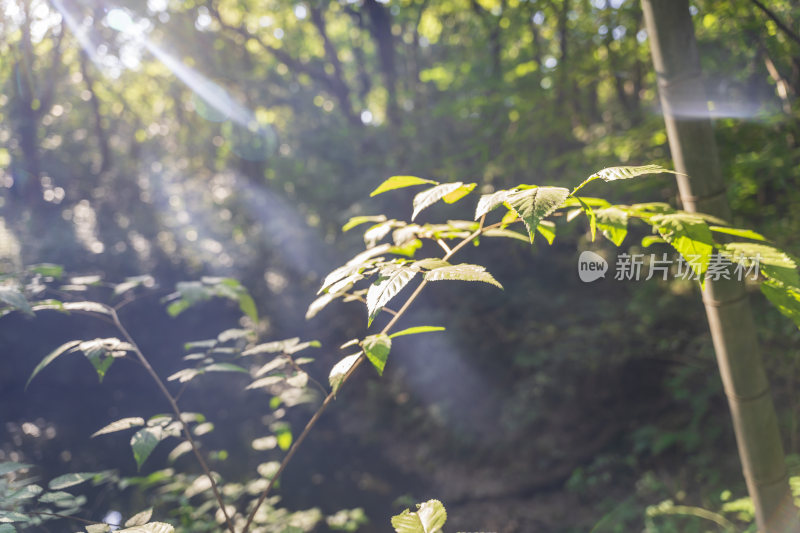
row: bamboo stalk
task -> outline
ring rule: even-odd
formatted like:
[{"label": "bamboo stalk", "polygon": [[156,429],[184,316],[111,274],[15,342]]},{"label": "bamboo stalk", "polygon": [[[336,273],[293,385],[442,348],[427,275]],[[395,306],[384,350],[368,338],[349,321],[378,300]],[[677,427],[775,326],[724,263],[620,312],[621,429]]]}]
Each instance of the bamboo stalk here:
[{"label": "bamboo stalk", "polygon": [[[715,281],[707,279],[703,292],[703,298],[719,369],[731,412],[744,478],[755,507],[757,524],[761,533],[784,533],[800,531],[797,512],[789,489],[783,448],[775,411],[757,340],[754,322],[743,282],[731,279]],[[707,102],[688,0],[643,0],[643,8],[670,147],[676,170],[684,174],[677,176],[678,186],[684,209],[691,212],[702,212],[730,220],[730,209],[727,199],[711,122],[708,117],[681,117],[676,107],[689,102]]]}]

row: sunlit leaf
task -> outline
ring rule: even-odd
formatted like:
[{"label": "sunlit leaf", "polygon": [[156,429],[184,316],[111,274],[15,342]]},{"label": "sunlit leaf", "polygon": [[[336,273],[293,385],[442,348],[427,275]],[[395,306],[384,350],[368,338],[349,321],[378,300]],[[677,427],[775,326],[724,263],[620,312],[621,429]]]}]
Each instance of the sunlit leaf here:
[{"label": "sunlit leaf", "polygon": [[410,335],[431,332],[445,331],[445,327],[431,326],[418,326],[416,327],[406,328],[406,329],[393,333],[388,337],[393,338],[406,335]]},{"label": "sunlit leaf", "polygon": [[646,165],[642,166],[629,166],[611,167],[603,169],[593,174],[578,186],[574,189],[573,193],[580,189],[590,182],[597,179],[601,179],[606,182],[618,180],[630,179],[642,176],[655,174],[666,173],[678,174],[677,172],[666,169],[658,165]]},{"label": "sunlit leaf", "polygon": [[379,194],[392,190],[416,185],[438,183],[434,181],[412,176],[393,176],[386,180],[370,193],[370,197],[373,197]]},{"label": "sunlit leaf", "polygon": [[772,280],[768,280],[760,284],[761,291],[774,306],[784,315],[789,318],[800,328],[800,289],[782,284]]},{"label": "sunlit leaf", "polygon": [[720,252],[733,261],[748,264],[756,262],[762,274],[768,278],[793,287],[800,288],[800,275],[798,271],[797,263],[791,256],[776,248],[768,245],[757,243],[735,242],[720,246]]},{"label": "sunlit leaf", "polygon": [[242,356],[252,356],[267,353],[273,353],[286,352],[301,342],[299,337],[269,342],[260,344],[242,352]]},{"label": "sunlit leaf", "polygon": [[501,190],[493,193],[481,196],[476,209],[475,220],[486,214],[504,203],[509,195],[517,191],[514,190]]},{"label": "sunlit leaf", "polygon": [[614,206],[593,211],[594,214],[596,227],[602,231],[603,235],[617,246],[620,246],[626,237],[628,230],[628,213]]},{"label": "sunlit leaf", "polygon": [[472,281],[478,281],[491,284],[502,289],[502,285],[495,280],[482,266],[469,264],[459,264],[457,265],[451,265],[434,269],[425,273],[425,279],[429,281],[449,280]]},{"label": "sunlit leaf", "polygon": [[367,294],[366,301],[370,324],[383,306],[384,306],[408,284],[417,274],[417,270],[407,267],[397,266],[396,268],[385,275],[382,274],[378,281],[370,286]]},{"label": "sunlit leaf", "polygon": [[[117,530],[117,533],[174,533],[175,530],[173,526],[169,524],[160,522],[152,522],[150,523],[120,530]],[[207,479],[206,477],[201,479]]]},{"label": "sunlit leaf", "polygon": [[335,395],[345,378],[355,363],[361,356],[363,352],[360,352],[355,354],[345,357],[338,362],[331,370],[329,377],[329,382]]},{"label": "sunlit leaf", "polygon": [[92,434],[91,438],[101,435],[111,433],[145,425],[144,419],[140,417],[128,417],[116,421],[109,424]]},{"label": "sunlit leaf", "polygon": [[50,490],[60,490],[81,484],[92,479],[102,473],[94,472],[85,473],[72,473],[59,476],[50,481],[48,485]]},{"label": "sunlit leaf", "polygon": [[456,202],[462,198],[470,193],[476,187],[477,183],[469,183],[463,185],[455,190],[445,195],[442,199],[445,203],[451,204]]},{"label": "sunlit leaf", "polygon": [[452,193],[460,189],[465,185],[461,182],[448,183],[441,184],[421,192],[416,195],[413,200],[413,211],[411,219],[413,221],[420,212]]},{"label": "sunlit leaf", "polygon": [[767,239],[760,234],[754,231],[746,229],[732,228],[721,226],[709,226],[709,229],[715,232],[727,234],[739,237],[761,241],[766,241]]},{"label": "sunlit leaf", "polygon": [[78,340],[74,340],[63,344],[51,352],[37,365],[26,383],[26,388],[37,374],[58,357],[63,354],[75,351],[76,347],[81,344],[82,341]]},{"label": "sunlit leaf", "polygon": [[366,337],[362,343],[365,354],[367,358],[377,370],[379,375],[382,375],[389,354],[391,349],[391,338],[385,334],[378,334]]},{"label": "sunlit leaf", "polygon": [[555,224],[550,221],[542,221],[537,227],[537,232],[544,237],[547,241],[549,245],[552,245],[556,236],[555,229]]},{"label": "sunlit leaf", "polygon": [[111,527],[107,524],[91,524],[86,526],[86,533],[108,533],[112,531]]},{"label": "sunlit leaf", "polygon": [[523,221],[528,231],[531,243],[533,243],[534,232],[541,221],[555,211],[569,195],[569,190],[561,187],[541,187],[530,189],[522,190],[509,195],[506,199],[506,203],[512,208]]},{"label": "sunlit leaf", "polygon": [[240,366],[234,364],[228,363],[214,363],[207,366],[203,367],[204,372],[237,372],[242,373],[249,374],[248,370],[245,369]]},{"label": "sunlit leaf", "polygon": [[148,522],[153,516],[153,507],[137,513],[125,521],[125,527],[142,526]]},{"label": "sunlit leaf", "polygon": [[387,220],[387,217],[384,215],[376,215],[374,216],[358,216],[350,218],[346,224],[342,227],[342,231],[346,232],[360,225],[370,222],[382,222]]},{"label": "sunlit leaf", "polygon": [[27,269],[31,272],[47,277],[52,277],[58,279],[62,277],[64,270],[63,266],[50,263],[41,263],[39,264],[30,265]]},{"label": "sunlit leaf", "polygon": [[442,503],[437,500],[431,500],[417,505],[418,509],[415,513],[407,509],[400,514],[392,517],[391,523],[397,533],[440,533],[447,519],[447,513]]},{"label": "sunlit leaf", "polygon": [[706,222],[701,218],[689,213],[673,213],[675,214],[655,215],[649,219],[650,223],[655,225],[660,235],[681,254],[695,273],[696,273],[702,281],[709,264],[714,244],[712,235]]},{"label": "sunlit leaf", "polygon": [[162,427],[158,426],[146,427],[134,434],[130,442],[136,464],[139,470],[143,464],[152,452],[159,442],[168,436]]}]

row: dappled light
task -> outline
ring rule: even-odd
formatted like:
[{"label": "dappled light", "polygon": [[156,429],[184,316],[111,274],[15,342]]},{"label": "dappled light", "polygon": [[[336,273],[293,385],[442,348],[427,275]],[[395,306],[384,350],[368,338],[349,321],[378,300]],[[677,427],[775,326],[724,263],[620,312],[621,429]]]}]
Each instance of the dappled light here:
[{"label": "dappled light", "polygon": [[63,531],[154,533],[359,532],[440,533],[444,531],[539,532],[789,533],[800,530],[800,395],[797,359],[800,355],[800,62],[800,8],[795,1],[623,0],[0,0],[0,533]]}]

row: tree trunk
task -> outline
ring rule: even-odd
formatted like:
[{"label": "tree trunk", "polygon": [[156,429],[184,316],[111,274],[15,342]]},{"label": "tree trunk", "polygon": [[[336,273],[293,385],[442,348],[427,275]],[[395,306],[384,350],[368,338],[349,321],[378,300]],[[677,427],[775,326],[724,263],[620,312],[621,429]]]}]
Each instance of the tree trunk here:
[{"label": "tree trunk", "polygon": [[[735,280],[711,281],[706,281],[703,298],[721,376],[729,404],[745,481],[755,506],[758,527],[761,533],[783,533],[800,531],[797,516],[788,484],[783,448],[769,386],[758,347],[754,322],[743,283]],[[643,0],[643,7],[671,151],[677,171],[687,175],[678,177],[678,185],[683,206],[687,211],[707,213],[725,219],[730,219],[730,210],[726,196],[711,123],[708,118],[680,118],[671,113],[676,105],[686,101],[706,101],[693,25],[689,12],[688,0]]]}]

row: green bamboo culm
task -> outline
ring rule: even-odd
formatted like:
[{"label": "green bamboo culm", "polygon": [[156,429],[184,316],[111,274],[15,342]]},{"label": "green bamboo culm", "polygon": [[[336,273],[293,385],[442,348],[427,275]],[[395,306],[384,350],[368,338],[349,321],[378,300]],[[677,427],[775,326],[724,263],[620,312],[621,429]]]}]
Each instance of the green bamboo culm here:
[{"label": "green bamboo culm", "polygon": [[[743,282],[735,280],[709,280],[704,283],[703,298],[719,369],[730,409],[745,481],[755,507],[757,523],[760,533],[787,533],[800,531],[800,520],[789,489],[783,447],[769,385],[758,346],[753,318]],[[681,200],[686,211],[706,213],[730,221],[730,213],[711,122],[708,117],[684,117],[680,108],[690,102],[706,102],[698,51],[688,0],[643,0],[642,4],[670,147],[676,170],[681,173],[677,178]]]}]

